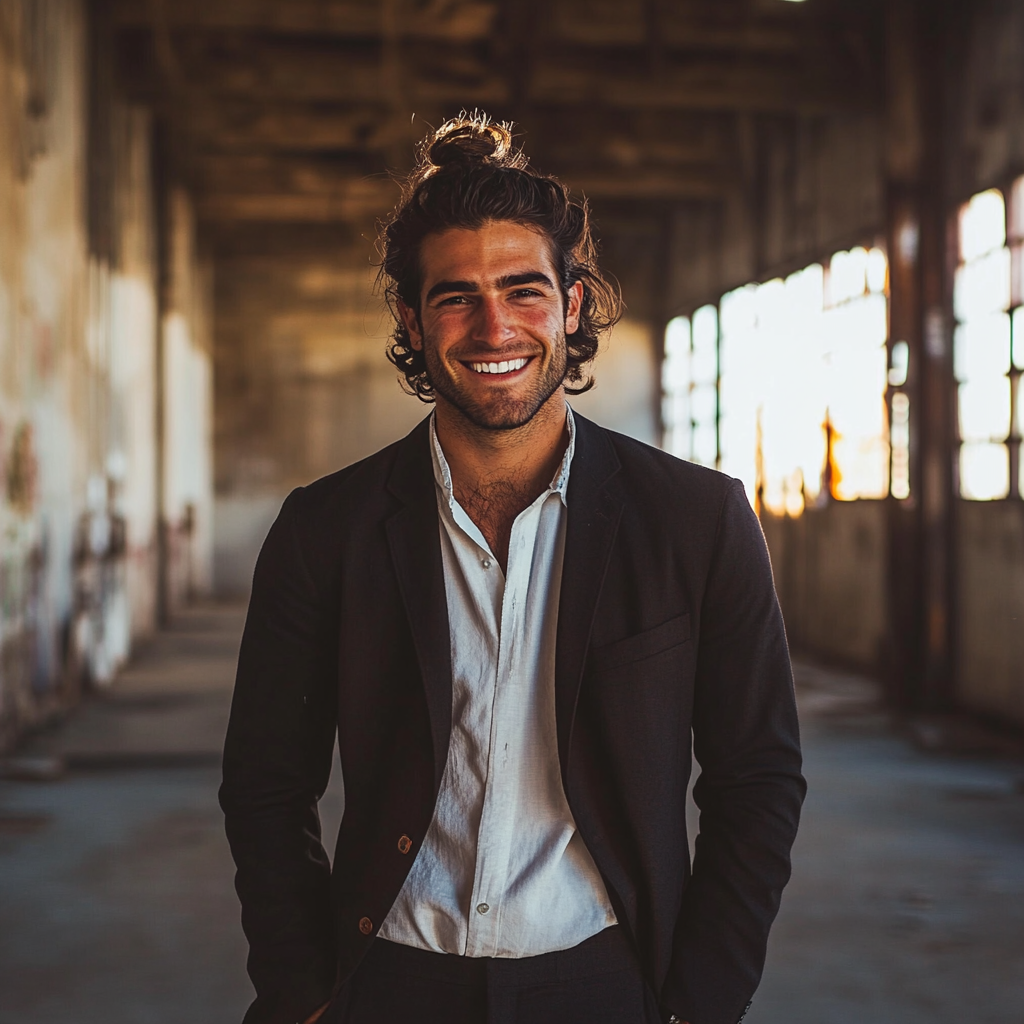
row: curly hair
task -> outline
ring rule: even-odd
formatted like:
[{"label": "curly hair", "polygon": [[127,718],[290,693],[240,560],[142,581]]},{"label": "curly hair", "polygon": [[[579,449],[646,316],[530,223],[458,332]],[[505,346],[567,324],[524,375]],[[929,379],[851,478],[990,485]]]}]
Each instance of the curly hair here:
[{"label": "curly hair", "polygon": [[423,352],[412,347],[407,329],[397,311],[397,298],[419,314],[422,282],[420,247],[427,236],[455,227],[475,229],[490,221],[508,221],[540,230],[548,239],[564,303],[573,284],[579,281],[584,288],[578,329],[567,337],[567,368],[564,382],[567,393],[580,394],[590,389],[595,381],[582,369],[596,357],[600,337],[618,321],[622,305],[618,287],[598,269],[587,201],[575,201],[564,184],[531,168],[523,150],[513,145],[512,124],[492,122],[485,114],[462,112],[419,143],[415,168],[403,184],[403,195],[393,214],[382,226],[378,242],[381,259],[378,277],[396,325],[387,347],[387,357],[404,374],[404,390],[426,402],[434,401]]}]

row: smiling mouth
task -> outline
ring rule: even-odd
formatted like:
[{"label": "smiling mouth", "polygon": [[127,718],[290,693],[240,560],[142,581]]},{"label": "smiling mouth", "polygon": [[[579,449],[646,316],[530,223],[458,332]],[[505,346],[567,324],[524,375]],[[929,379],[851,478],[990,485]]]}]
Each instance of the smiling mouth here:
[{"label": "smiling mouth", "polygon": [[493,362],[470,362],[465,364],[477,374],[504,374],[517,371],[525,367],[530,360],[525,357],[510,360]]}]

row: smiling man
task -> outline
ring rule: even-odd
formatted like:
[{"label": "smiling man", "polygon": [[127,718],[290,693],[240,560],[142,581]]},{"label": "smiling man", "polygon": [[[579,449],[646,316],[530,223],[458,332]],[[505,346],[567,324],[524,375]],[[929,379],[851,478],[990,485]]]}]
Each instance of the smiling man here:
[{"label": "smiling man", "polygon": [[[383,240],[382,278],[396,318],[389,354],[412,393],[435,404],[433,413],[402,442],[290,495],[263,548],[255,574],[225,752],[222,791],[256,993],[246,1023],[416,1024],[735,1024],[760,980],[769,930],[785,883],[804,790],[788,653],[763,537],[739,483],[598,427],[572,412],[565,397],[586,389],[600,334],[618,317],[618,297],[597,269],[587,212],[560,183],[531,169],[502,125],[462,116],[429,137]],[[316,804],[328,782],[337,735],[347,803],[331,867],[322,845]],[[684,815],[693,754],[702,768],[695,789],[701,824],[691,867]]]}]

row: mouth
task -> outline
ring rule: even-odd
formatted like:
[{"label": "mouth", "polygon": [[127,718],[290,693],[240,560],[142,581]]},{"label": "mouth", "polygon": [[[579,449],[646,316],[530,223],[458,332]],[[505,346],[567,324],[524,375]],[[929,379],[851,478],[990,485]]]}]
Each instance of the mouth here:
[{"label": "mouth", "polygon": [[471,361],[463,364],[475,373],[483,375],[500,376],[511,374],[520,371],[530,362],[532,357],[520,357],[514,359],[498,361]]}]

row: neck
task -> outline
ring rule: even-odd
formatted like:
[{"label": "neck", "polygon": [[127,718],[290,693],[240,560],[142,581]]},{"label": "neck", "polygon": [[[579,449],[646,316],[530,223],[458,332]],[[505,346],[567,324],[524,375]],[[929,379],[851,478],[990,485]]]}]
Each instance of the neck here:
[{"label": "neck", "polygon": [[565,452],[568,442],[564,392],[560,387],[529,422],[520,427],[506,430],[491,430],[474,425],[456,408],[439,397],[436,403],[436,431],[448,463],[456,493],[470,491],[479,493],[494,487],[513,488],[522,495],[530,494],[525,507],[548,487]]}]

